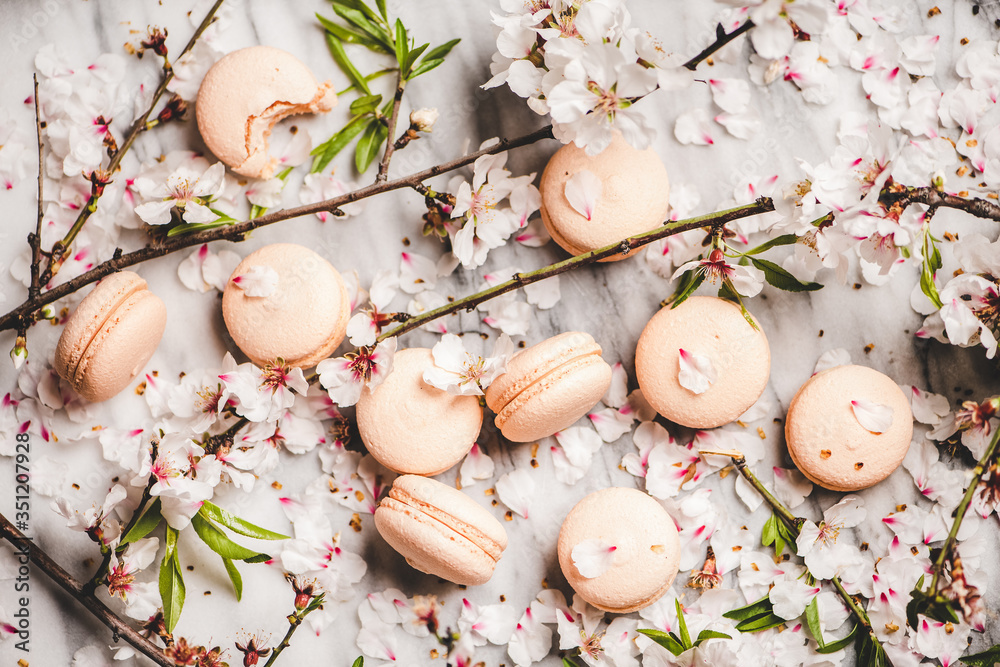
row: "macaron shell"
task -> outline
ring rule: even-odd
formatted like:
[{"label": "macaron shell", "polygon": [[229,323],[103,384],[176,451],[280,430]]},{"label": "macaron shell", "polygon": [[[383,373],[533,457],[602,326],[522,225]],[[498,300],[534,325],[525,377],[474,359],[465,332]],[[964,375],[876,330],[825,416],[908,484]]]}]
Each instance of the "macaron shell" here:
[{"label": "macaron shell", "polygon": [[102,279],[80,303],[67,321],[57,345],[54,360],[54,368],[59,375],[72,383],[79,363],[91,341],[112,313],[132,294],[147,287],[146,281],[133,272],[121,271],[112,274]]},{"label": "macaron shell", "polygon": [[103,401],[119,393],[138,375],[154,353],[163,335],[166,324],[166,307],[161,299],[146,289],[130,296],[111,315],[92,340],[78,366],[72,384],[81,395],[93,402]]},{"label": "macaron shell", "polygon": [[286,51],[267,46],[255,46],[235,51],[223,57],[206,74],[199,90],[196,107],[198,128],[206,144],[213,153],[237,173],[252,177],[266,178],[271,175],[276,161],[268,156],[266,141],[274,124],[283,118],[293,114],[326,112],[336,105],[336,96],[329,83],[319,84],[307,66]]},{"label": "macaron shell", "polygon": [[[225,288],[222,304],[224,318],[228,331],[236,344],[255,364],[264,365],[280,357],[293,366],[307,368],[330,356],[343,339],[350,315],[350,305],[345,285],[338,271],[318,254],[303,246],[283,243],[265,246],[247,256],[236,268]],[[270,267],[278,273],[278,282],[273,292],[267,297],[250,297],[232,280],[258,265]]]},{"label": "macaron shell", "polygon": [[477,585],[489,580],[507,543],[507,535],[502,525],[488,511],[462,492],[435,480],[413,475],[402,475],[395,480],[389,496],[382,500],[375,514],[376,526],[383,538],[413,566],[418,570],[441,577],[458,584]]},{"label": "macaron shell", "polygon": [[396,472],[435,476],[457,464],[471,449],[480,432],[484,415],[477,396],[454,396],[424,382],[423,372],[434,365],[432,350],[424,348],[410,348],[397,351],[394,357],[392,372],[374,391],[365,390],[357,404],[357,423],[362,438],[370,454],[384,466]]},{"label": "macaron shell", "polygon": [[[892,379],[868,367],[848,365],[828,369],[814,375],[799,390],[790,405],[786,419],[785,429],[788,451],[799,470],[814,483],[834,491],[854,491],[874,485],[892,473],[900,464],[908,451],[913,432],[913,418],[907,398]],[[892,425],[884,433],[876,434],[865,429],[854,416],[851,401],[865,399],[891,408],[893,412]]]},{"label": "macaron shell", "polygon": [[508,361],[505,372],[496,378],[485,391],[485,399],[491,410],[498,413],[522,391],[545,375],[571,360],[589,355],[600,355],[602,350],[589,333],[573,331],[559,334],[518,352]]},{"label": "macaron shell", "polygon": [[[636,489],[613,487],[589,494],[572,509],[562,524],[558,541],[558,557],[561,569],[568,582],[579,595],[599,609],[617,613],[631,612],[652,604],[670,588],[677,574],[680,560],[680,541],[672,518],[655,499]],[[582,577],[573,561],[572,552],[577,544],[589,539],[598,539],[616,547],[614,564],[597,578]]]},{"label": "macaron shell", "polygon": [[[766,387],[770,368],[770,355],[768,342],[763,330],[753,328],[743,315],[738,305],[716,297],[690,297],[675,308],[662,308],[647,324],[638,341],[636,352],[636,374],[643,396],[658,413],[677,424],[693,428],[714,428],[734,421],[755,403]],[[680,348],[690,353],[709,357],[718,377],[703,394],[695,394],[681,385],[678,378]]]},{"label": "macaron shell", "polygon": [[[542,199],[541,212],[543,222],[554,240],[569,253],[578,254],[614,243],[630,236],[654,229],[666,221],[669,204],[669,180],[666,169],[659,157],[652,149],[638,150],[629,145],[617,131],[611,144],[596,156],[588,156],[584,150],[571,143],[564,146],[551,158],[543,174],[539,187]],[[574,209],[565,195],[565,183],[574,175],[583,170],[592,171],[602,182],[602,190],[590,221]],[[615,255],[603,261],[616,261],[632,255]]]},{"label": "macaron shell", "polygon": [[602,397],[610,386],[612,375],[611,367],[599,356],[589,355],[582,358],[571,361],[539,379],[519,394],[496,416],[495,424],[507,439],[513,442],[530,442],[553,434],[570,426],[586,414]]}]

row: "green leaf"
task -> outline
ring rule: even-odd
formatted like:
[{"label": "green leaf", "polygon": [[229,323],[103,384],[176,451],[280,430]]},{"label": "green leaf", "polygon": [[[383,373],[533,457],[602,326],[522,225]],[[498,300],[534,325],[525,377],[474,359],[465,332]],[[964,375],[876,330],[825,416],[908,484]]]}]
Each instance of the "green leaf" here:
[{"label": "green leaf", "polygon": [[254,556],[249,558],[243,559],[243,563],[244,562],[251,564],[264,563],[269,561],[273,558],[269,555],[264,553],[259,553]]},{"label": "green leaf", "polygon": [[[334,3],[333,8],[337,15],[360,30],[385,48],[387,53],[394,53],[394,46],[388,31],[383,27],[372,22],[365,13],[356,9],[348,8],[342,3]],[[372,19],[376,18],[369,8],[362,3],[357,3],[359,7],[366,9]]]},{"label": "green leaf", "polygon": [[763,546],[768,546],[773,545],[777,537],[777,529],[775,525],[776,515],[772,514],[765,523],[762,530],[762,536],[761,541]]},{"label": "green leaf", "polygon": [[858,636],[856,642],[857,660],[856,664],[874,667],[891,667],[892,663],[885,652],[881,644],[873,634],[867,633],[863,633]]},{"label": "green leaf", "polygon": [[350,60],[347,55],[339,39],[328,33],[326,37],[327,44],[332,57],[354,86],[370,96],[371,92],[365,79]]},{"label": "green leaf", "polygon": [[935,240],[929,231],[929,227],[925,227],[922,248],[922,257],[920,285],[922,291],[939,310],[943,305],[935,283],[936,272],[942,267],[941,253],[935,244]]},{"label": "green leaf", "polygon": [[233,560],[223,557],[222,559],[226,570],[233,585],[237,601],[240,601],[242,596],[243,586],[242,578]]},{"label": "green leaf", "polygon": [[379,17],[374,12],[363,0],[333,0],[332,5],[340,5],[346,8],[360,12],[373,21],[380,21]]},{"label": "green leaf", "polygon": [[844,649],[851,644],[854,640],[859,628],[859,625],[855,624],[851,631],[844,638],[830,642],[816,649],[816,652],[822,654],[832,654]]},{"label": "green leaf", "polygon": [[915,588],[911,593],[911,598],[906,608],[907,621],[912,628],[919,628],[918,614],[922,614],[930,619],[941,622],[958,622],[958,617],[951,601],[939,593],[933,596],[922,590],[923,580],[923,575],[918,581]]},{"label": "green leaf", "polygon": [[770,613],[773,609],[773,605],[767,595],[755,602],[742,607],[724,613],[723,617],[733,620],[743,620]]},{"label": "green leaf", "polygon": [[355,661],[352,666],[353,667],[363,667],[364,663],[363,656],[359,656]]},{"label": "green leaf", "polygon": [[733,639],[730,635],[721,632],[705,629],[707,630],[702,630],[698,637],[694,643],[696,647],[705,641],[715,638],[722,639]]},{"label": "green leaf", "polygon": [[235,560],[243,560],[258,557],[259,553],[233,542],[224,532],[199,513],[192,517],[191,524],[197,534],[207,546],[224,558]]},{"label": "green leaf", "polygon": [[825,644],[822,634],[818,606],[818,597],[814,597],[806,607],[805,612],[808,627],[813,636],[820,648],[824,648]]},{"label": "green leaf", "polygon": [[668,300],[670,307],[675,308],[682,303],[697,290],[700,285],[704,282],[705,278],[704,274],[698,273],[693,269],[682,274],[674,293]]},{"label": "green leaf", "polygon": [[405,79],[406,70],[403,66],[407,59],[409,51],[409,47],[407,31],[401,20],[397,18],[395,24],[395,36],[394,41],[396,61],[400,66],[401,73]]},{"label": "green leaf", "polygon": [[443,60],[457,44],[461,42],[461,39],[453,39],[443,44],[428,51],[424,57],[424,61],[439,60]]},{"label": "green leaf", "polygon": [[159,576],[159,590],[161,597],[164,619],[167,630],[172,632],[178,620],[185,601],[186,591],[181,568],[176,548],[176,543],[178,531],[167,525],[165,538],[166,550],[160,565]]},{"label": "green leaf", "polygon": [[317,13],[316,16],[326,31],[343,42],[352,44],[361,45],[366,47],[374,52],[386,54],[390,53],[383,45],[366,34],[354,31],[331,21],[323,17]]},{"label": "green leaf", "polygon": [[415,78],[436,68],[444,62],[444,58],[431,59],[425,58],[417,67],[410,72],[408,78],[411,79]]},{"label": "green leaf", "polygon": [[756,255],[764,252],[774,247],[794,244],[798,241],[798,237],[794,234],[785,234],[769,240],[743,253],[745,255]]},{"label": "green leaf", "polygon": [[961,657],[961,661],[968,665],[975,667],[991,667],[1000,662],[1000,644],[993,646],[982,652]]},{"label": "green leaf", "polygon": [[430,44],[426,43],[418,47],[410,49],[404,62],[401,67],[401,71],[406,72],[406,78],[410,78],[409,75],[414,63],[427,48]]},{"label": "green leaf", "polygon": [[173,237],[185,234],[207,230],[229,225],[238,221],[226,215],[225,217],[215,221],[207,223],[181,223],[171,228],[167,233],[167,237]]},{"label": "green leaf", "polygon": [[156,497],[146,508],[142,515],[129,531],[121,540],[119,544],[118,550],[122,549],[129,544],[137,541],[145,537],[155,529],[163,519],[160,510],[160,498]]},{"label": "green leaf", "polygon": [[679,600],[675,599],[675,607],[677,615],[681,642],[685,650],[689,649],[693,647],[683,610]]},{"label": "green leaf", "polygon": [[355,156],[355,163],[358,173],[364,173],[374,160],[382,144],[386,139],[388,134],[388,130],[386,126],[376,119],[372,120],[361,136],[356,147]]},{"label": "green leaf", "polygon": [[762,631],[776,627],[786,623],[786,620],[777,615],[772,612],[753,618],[742,621],[736,625],[738,631],[745,633],[750,633]]},{"label": "green leaf", "polygon": [[337,154],[343,150],[352,140],[366,128],[371,119],[364,116],[357,116],[349,121],[346,126],[339,131],[329,140],[313,149],[312,154],[316,156],[311,169],[311,173],[322,172]]},{"label": "green leaf", "polygon": [[[266,213],[268,208],[256,205],[252,205],[249,219],[254,219],[263,215]],[[288,175],[293,171],[293,167],[287,167],[277,174],[276,177],[284,183],[287,179]]]},{"label": "green leaf", "polygon": [[386,4],[385,0],[376,0],[376,5],[379,12],[381,16],[384,21],[388,22],[388,18],[387,13]]},{"label": "green leaf", "polygon": [[562,663],[563,667],[579,667],[578,663],[567,657],[562,657]]},{"label": "green leaf", "polygon": [[233,515],[209,501],[205,501],[199,511],[204,517],[222,525],[236,533],[257,539],[268,540],[281,540],[290,539],[288,536],[262,528]]},{"label": "green leaf", "polygon": [[350,106],[350,111],[352,116],[367,115],[372,113],[382,101],[382,94],[373,94],[360,97],[352,102]]},{"label": "green leaf", "polygon": [[783,290],[792,292],[813,291],[821,289],[822,285],[818,283],[800,281],[782,267],[770,261],[754,257],[750,257],[751,263],[765,274],[766,281],[773,286]]},{"label": "green leaf", "polygon": [[638,632],[648,637],[677,657],[686,650],[685,649],[678,638],[671,633],[666,633],[659,630],[651,629],[639,629]]}]

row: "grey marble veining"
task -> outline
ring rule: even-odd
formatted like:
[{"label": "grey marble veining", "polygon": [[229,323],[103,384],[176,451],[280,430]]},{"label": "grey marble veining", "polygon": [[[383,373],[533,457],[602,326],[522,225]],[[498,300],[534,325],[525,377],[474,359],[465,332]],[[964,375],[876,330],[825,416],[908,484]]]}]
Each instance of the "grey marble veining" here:
[{"label": "grey marble veining", "polygon": [[[823,351],[845,347],[855,361],[887,373],[897,381],[945,394],[952,402],[991,395],[1000,390],[995,369],[980,348],[960,349],[912,337],[922,320],[908,305],[917,272],[906,268],[887,287],[869,287],[854,271],[843,286],[824,273],[825,289],[811,294],[788,294],[769,288],[748,304],[770,339],[774,365],[766,394],[775,401],[774,413],[761,422],[768,454],[758,467],[790,466],[778,420]],[[530,519],[507,522],[511,545],[490,585],[462,591],[409,569],[378,537],[368,516],[360,534],[349,529],[350,511],[331,515],[335,530],[343,531],[344,546],[363,555],[370,568],[353,601],[341,605],[338,619],[320,638],[301,632],[283,659],[286,663],[348,665],[356,657],[357,605],[366,593],[395,585],[408,594],[435,594],[445,601],[443,617],[454,619],[461,596],[492,605],[503,595],[516,608],[524,608],[545,582],[569,593],[555,560],[554,543],[563,516],[587,492],[610,485],[642,486],[618,464],[634,448],[628,435],[598,452],[590,473],[572,488],[553,481],[551,458],[540,454]],[[673,139],[673,118],[711,100],[702,85],[680,95],[656,93],[646,103],[660,133],[655,144],[674,182],[695,185],[702,199],[697,212],[709,212],[731,198],[733,186],[744,176],[779,173],[785,179],[798,174],[795,157],[817,163],[833,151],[838,118],[850,109],[871,112],[855,72],[841,72],[844,94],[830,107],[809,106],[789,83],[754,90],[753,102],[764,121],[764,130],[749,142],[724,137],[712,148],[681,146]],[[507,90],[481,91],[494,45],[489,2],[453,0],[419,3],[397,0],[387,3],[424,40],[464,39],[442,68],[409,86],[404,109],[437,106],[442,116],[433,133],[394,158],[392,174],[404,174],[447,160],[493,136],[518,136],[545,123]],[[31,111],[22,101],[30,94],[34,52],[50,42],[85,64],[104,51],[116,51],[149,23],[168,27],[172,46],[184,41],[192,30],[186,15],[191,3],[55,0],[36,3],[0,0],[0,62],[4,62],[0,102],[31,134]],[[586,329],[602,344],[607,361],[623,363],[634,389],[634,350],[640,331],[673,287],[638,258],[590,267],[561,277],[562,299],[553,310],[537,311],[525,341],[530,344],[563,330]],[[270,242],[289,240],[311,245],[342,270],[357,270],[365,286],[380,269],[396,269],[402,248],[436,258],[444,251],[438,241],[421,237],[421,197],[404,190],[368,201],[361,216],[322,224],[314,216],[259,230],[245,244],[221,244],[243,254]],[[188,576],[188,603],[178,631],[202,642],[229,645],[239,630],[265,630],[275,642],[282,636],[289,599],[276,570],[244,567],[245,599],[237,606],[213,554],[193,539],[180,544],[182,560],[196,567]],[[227,349],[217,296],[186,291],[177,280],[176,267],[184,253],[150,262],[140,271],[173,311],[164,340],[149,366],[168,376],[217,363]],[[282,47],[306,61],[320,79],[331,78],[339,89],[347,83],[329,56],[312,12],[330,13],[327,3],[234,0],[236,11],[218,43],[226,51],[258,43]],[[33,580],[33,665],[68,665],[74,650],[91,643],[110,644],[109,634],[37,573]],[[631,0],[631,13],[679,53],[696,53],[711,39],[716,4]],[[976,17],[965,0],[939,3],[942,15],[926,18],[933,1],[920,0],[909,17],[912,32],[933,31],[942,35],[938,63],[948,63],[960,37],[996,37],[997,5],[987,2]],[[0,311],[18,304],[24,292],[7,271],[34,221],[34,182],[30,176],[10,192],[1,192],[0,255]],[[318,475],[318,460],[314,455],[284,458],[274,477],[284,485],[280,492],[262,484],[249,499],[224,489],[218,497],[262,525],[287,526],[276,498],[301,490]],[[39,543],[78,577],[87,576],[98,554],[84,535],[68,531],[42,498],[36,498],[33,529]],[[884,544],[890,535],[879,519],[900,503],[922,503],[907,471],[900,469],[885,483],[862,493],[870,514],[856,530],[858,539]],[[44,453],[72,464],[72,478],[84,487],[72,497],[85,506],[102,494],[111,472],[95,442],[50,445]],[[529,270],[566,257],[554,244],[535,249],[512,245],[493,252],[483,271],[455,273],[438,291],[458,297],[480,288],[482,272],[511,265]],[[135,145],[136,158],[147,159],[176,148],[204,149],[193,122],[148,133]],[[498,466],[494,479],[511,469],[529,467],[530,445],[501,444],[489,424],[481,440]],[[763,508],[750,515],[733,493],[732,477],[707,482],[717,500],[757,532],[768,514]],[[540,172],[558,145],[550,140],[510,154],[514,173]],[[348,117],[345,104],[326,117],[296,120],[321,142]],[[30,333],[31,355],[50,358],[59,330],[43,324]],[[975,229],[995,236],[995,228],[943,210],[934,224],[962,232]],[[798,511],[816,519],[840,497],[818,489]],[[104,423],[128,424],[132,406],[143,407],[133,395],[100,415]],[[452,330],[492,332],[472,314],[448,319]],[[741,40],[743,59],[715,65],[712,74],[743,76],[748,48]],[[14,499],[6,492],[10,461],[0,459],[0,511],[9,512]],[[404,643],[415,664],[427,664],[430,642]],[[155,74],[155,62],[130,62],[129,82]],[[503,649],[490,646],[476,654],[490,665],[510,662]],[[432,346],[435,337],[420,330],[403,339],[406,346]],[[1000,642],[1000,624],[992,622],[975,647]],[[356,176],[346,153],[335,162],[343,179],[366,180]],[[0,361],[0,395],[15,382],[10,365]],[[993,585],[986,596],[993,622],[1000,607],[1000,587]],[[996,516],[986,526],[990,553],[1000,548]],[[491,480],[466,489],[485,504]],[[301,177],[295,174],[286,192],[285,205],[299,203],[294,194]],[[954,81],[954,73],[938,70],[942,86]],[[358,56],[362,69],[374,68],[374,58]],[[13,341],[8,332],[0,336],[5,355]],[[0,605],[9,600],[9,591],[0,587]],[[440,477],[453,483],[455,470]]]}]

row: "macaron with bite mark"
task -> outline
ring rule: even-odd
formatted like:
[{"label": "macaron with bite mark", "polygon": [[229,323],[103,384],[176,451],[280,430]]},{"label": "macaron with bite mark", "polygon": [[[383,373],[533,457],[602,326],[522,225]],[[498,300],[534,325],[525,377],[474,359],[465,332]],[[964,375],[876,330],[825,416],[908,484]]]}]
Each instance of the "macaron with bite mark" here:
[{"label": "macaron with bite mark", "polygon": [[104,401],[121,392],[141,371],[158,347],[166,326],[166,308],[162,300],[147,289],[146,281],[133,272],[121,271],[106,277],[84,298],[66,323],[55,352],[54,369],[82,396],[92,402]]},{"label": "macaron with bite mark", "polygon": [[416,569],[461,585],[479,585],[488,582],[507,545],[507,535],[502,525],[490,512],[464,493],[435,480],[415,475],[404,475],[395,479],[388,495],[382,499],[375,513],[375,525],[381,536]]},{"label": "macaron with bite mark", "polygon": [[397,473],[433,476],[445,471],[461,461],[475,443],[482,425],[483,411],[477,396],[454,395],[426,383],[423,378],[424,371],[434,366],[432,351],[426,348],[410,348],[396,351],[391,372],[375,390],[364,389],[357,405],[357,421],[360,434],[370,454],[381,464]]},{"label": "macaron with bite mark", "polygon": [[912,412],[905,394],[891,378],[871,368],[854,365],[843,365],[827,369],[814,375],[802,385],[789,406],[785,424],[786,443],[792,460],[801,472],[814,483],[833,491],[848,492],[870,487],[888,477],[902,462],[908,451],[913,432]]},{"label": "macaron with bite mark", "polygon": [[568,514],[561,527],[558,540],[558,558],[561,570],[572,588],[585,600],[599,609],[614,613],[629,613],[651,605],[669,590],[678,572],[681,553],[680,541],[674,521],[662,506],[648,494],[633,488],[612,487],[594,492],[583,498]]},{"label": "macaron with bite mark", "polygon": [[551,435],[570,426],[587,413],[602,397],[610,386],[612,371],[610,366],[601,356],[602,351],[591,335],[583,332],[565,332],[516,353],[507,364],[506,371],[495,379],[484,393],[487,404],[496,414],[495,423],[506,439],[515,442],[528,442]]}]

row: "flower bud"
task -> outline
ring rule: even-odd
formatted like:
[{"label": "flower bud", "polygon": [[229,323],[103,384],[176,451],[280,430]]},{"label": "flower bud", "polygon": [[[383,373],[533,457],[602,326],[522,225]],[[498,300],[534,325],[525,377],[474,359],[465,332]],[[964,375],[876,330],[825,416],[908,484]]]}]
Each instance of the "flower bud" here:
[{"label": "flower bud", "polygon": [[417,131],[431,133],[434,125],[438,118],[439,114],[437,108],[425,108],[413,111],[410,114],[410,126]]},{"label": "flower bud", "polygon": [[27,358],[28,354],[26,346],[26,340],[24,336],[17,336],[14,348],[11,351],[10,356],[14,365],[15,369],[20,369]]}]

